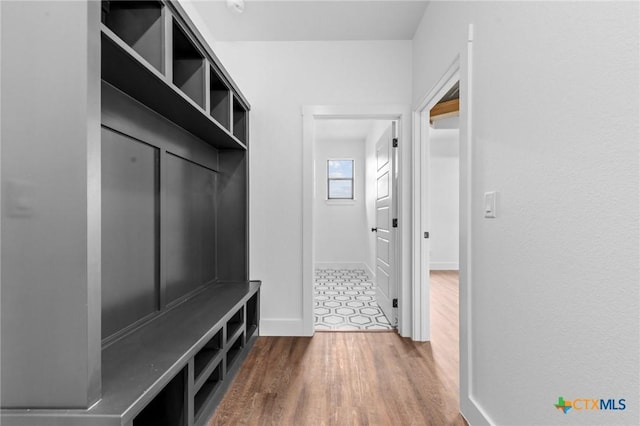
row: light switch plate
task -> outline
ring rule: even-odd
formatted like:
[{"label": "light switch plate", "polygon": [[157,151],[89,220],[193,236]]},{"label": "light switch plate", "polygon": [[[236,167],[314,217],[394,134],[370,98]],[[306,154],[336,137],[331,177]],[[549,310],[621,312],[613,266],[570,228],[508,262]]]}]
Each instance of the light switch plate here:
[{"label": "light switch plate", "polygon": [[497,204],[497,194],[496,190],[491,192],[485,192],[484,197],[484,218],[497,218],[497,212],[496,208]]}]

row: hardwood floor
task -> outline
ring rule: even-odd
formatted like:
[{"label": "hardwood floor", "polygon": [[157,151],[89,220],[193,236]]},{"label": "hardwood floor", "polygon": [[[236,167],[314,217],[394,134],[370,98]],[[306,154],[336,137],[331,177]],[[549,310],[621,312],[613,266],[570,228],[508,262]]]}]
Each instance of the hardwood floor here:
[{"label": "hardwood floor", "polygon": [[458,306],[459,300],[458,271],[431,271],[430,289],[431,301],[430,305],[431,311],[430,315],[431,323],[431,343],[433,347],[433,355],[435,364],[447,382],[447,388],[455,390],[456,407],[458,407],[459,375],[459,313]]},{"label": "hardwood floor", "polygon": [[313,338],[295,337],[260,337],[208,425],[301,425],[466,425],[458,410],[458,321],[457,272],[434,272],[432,276],[432,310],[433,338],[431,342],[421,343],[402,338],[394,332],[357,332],[317,333]]}]

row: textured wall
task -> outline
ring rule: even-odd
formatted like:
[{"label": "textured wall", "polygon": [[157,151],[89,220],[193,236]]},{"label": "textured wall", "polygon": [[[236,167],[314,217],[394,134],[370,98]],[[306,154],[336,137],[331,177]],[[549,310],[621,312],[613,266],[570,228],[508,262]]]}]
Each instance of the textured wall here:
[{"label": "textured wall", "polygon": [[[536,2],[431,2],[414,40],[413,100],[417,103],[436,83],[463,47],[469,22],[475,24],[473,70],[473,109],[472,240],[474,258],[471,270],[472,393],[477,405],[497,424],[639,424],[639,391],[639,224],[638,66],[638,3]],[[630,403],[625,411],[571,412],[565,415],[552,406],[558,398],[626,398]],[[482,193],[491,190],[499,191],[498,219],[486,220],[482,214]]]}]

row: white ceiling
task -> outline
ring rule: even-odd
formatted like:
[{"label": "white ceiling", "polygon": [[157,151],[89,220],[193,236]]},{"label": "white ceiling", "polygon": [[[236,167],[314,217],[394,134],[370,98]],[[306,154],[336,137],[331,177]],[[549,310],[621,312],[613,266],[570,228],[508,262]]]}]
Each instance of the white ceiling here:
[{"label": "white ceiling", "polygon": [[319,141],[342,140],[365,140],[375,121],[376,120],[360,119],[320,119],[315,121],[315,138]]},{"label": "white ceiling", "polygon": [[320,1],[304,0],[277,1],[271,0],[245,0],[244,13],[235,13],[227,7],[226,0],[196,0],[193,4],[216,41],[302,41],[373,40],[411,40],[424,14],[428,1],[420,0],[374,0],[349,0],[345,1],[325,0]]}]

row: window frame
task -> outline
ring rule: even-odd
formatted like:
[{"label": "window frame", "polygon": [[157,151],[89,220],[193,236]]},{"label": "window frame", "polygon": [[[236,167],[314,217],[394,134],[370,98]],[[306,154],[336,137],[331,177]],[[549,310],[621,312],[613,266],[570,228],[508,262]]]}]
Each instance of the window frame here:
[{"label": "window frame", "polygon": [[[326,194],[326,200],[331,202],[350,201],[356,201],[355,186],[355,171],[356,163],[355,159],[351,158],[328,158],[326,161],[326,183],[327,187]],[[330,161],[351,161],[351,178],[330,178]],[[351,181],[351,197],[331,197],[331,181]]]}]

